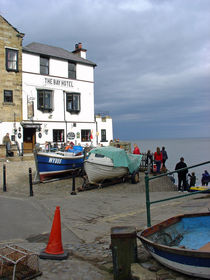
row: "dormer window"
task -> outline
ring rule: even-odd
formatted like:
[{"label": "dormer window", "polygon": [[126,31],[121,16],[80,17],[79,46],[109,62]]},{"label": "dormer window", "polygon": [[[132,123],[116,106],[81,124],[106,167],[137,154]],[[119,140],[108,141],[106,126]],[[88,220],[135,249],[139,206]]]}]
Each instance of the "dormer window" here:
[{"label": "dormer window", "polygon": [[6,48],[6,69],[7,71],[11,71],[18,72],[18,50],[17,50]]},{"label": "dormer window", "polygon": [[72,79],[76,79],[76,64],[71,62],[68,62],[68,78]]},{"label": "dormer window", "polygon": [[40,60],[40,74],[44,75],[48,75],[49,73],[49,58],[45,57],[42,57],[41,55]]}]

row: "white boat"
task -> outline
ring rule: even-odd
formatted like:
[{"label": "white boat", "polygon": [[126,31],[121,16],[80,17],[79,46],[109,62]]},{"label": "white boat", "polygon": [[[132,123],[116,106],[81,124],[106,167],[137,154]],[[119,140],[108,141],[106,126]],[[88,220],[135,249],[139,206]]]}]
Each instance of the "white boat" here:
[{"label": "white boat", "polygon": [[96,148],[91,150],[88,159],[84,163],[84,168],[88,178],[89,183],[94,184],[102,183],[106,180],[114,179],[117,178],[121,178],[127,175],[132,175],[132,182],[136,184],[139,180],[139,167],[141,159],[141,155],[130,155],[122,149],[113,147],[102,147]]}]

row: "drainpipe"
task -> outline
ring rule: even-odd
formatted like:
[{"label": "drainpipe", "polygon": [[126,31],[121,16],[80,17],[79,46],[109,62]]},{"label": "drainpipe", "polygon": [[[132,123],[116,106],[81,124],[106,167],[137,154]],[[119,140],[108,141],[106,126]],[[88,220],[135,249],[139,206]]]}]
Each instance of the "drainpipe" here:
[{"label": "drainpipe", "polygon": [[65,129],[65,142],[67,142],[67,128],[66,113],[66,109],[65,94],[67,92],[63,91],[63,100],[64,114]]},{"label": "drainpipe", "polygon": [[98,125],[96,117],[95,116],[96,129],[96,145],[98,145]]}]

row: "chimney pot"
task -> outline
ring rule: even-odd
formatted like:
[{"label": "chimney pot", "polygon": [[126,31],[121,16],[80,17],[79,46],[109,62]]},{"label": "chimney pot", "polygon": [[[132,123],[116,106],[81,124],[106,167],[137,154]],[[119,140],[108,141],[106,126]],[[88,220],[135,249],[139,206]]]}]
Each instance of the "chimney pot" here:
[{"label": "chimney pot", "polygon": [[82,49],[82,43],[81,42],[77,44],[75,44],[75,50],[79,50]]}]

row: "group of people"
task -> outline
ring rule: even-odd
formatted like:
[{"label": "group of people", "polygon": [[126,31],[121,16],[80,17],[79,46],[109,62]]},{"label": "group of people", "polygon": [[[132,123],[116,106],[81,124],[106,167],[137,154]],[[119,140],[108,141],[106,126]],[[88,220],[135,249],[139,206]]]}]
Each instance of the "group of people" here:
[{"label": "group of people", "polygon": [[168,158],[167,151],[166,153],[165,146],[164,148],[163,146],[161,151],[159,147],[157,147],[156,152],[154,154],[154,161],[156,165],[156,173],[159,174],[161,169],[161,164],[162,166],[162,170],[165,171],[166,171],[166,167],[165,165],[166,161]]},{"label": "group of people", "polygon": [[[164,146],[161,151],[159,147],[157,147],[156,151],[153,155],[150,150],[147,151],[146,160],[146,165],[149,166],[153,167],[153,157],[154,155],[154,162],[156,165],[156,172],[154,172],[159,174],[161,170],[165,172],[166,171],[166,167],[165,164],[168,157],[167,153]],[[141,154],[140,151],[139,146],[138,148],[137,144],[134,144],[134,147],[133,154]]]},{"label": "group of people", "polygon": [[[178,190],[179,192],[183,192],[188,191],[190,187],[192,187],[196,185],[196,177],[195,172],[189,173],[188,175],[188,169],[183,157],[181,157],[179,162],[176,164],[175,169],[180,171],[177,171],[178,179]],[[154,154],[149,150],[147,151],[146,160],[146,166],[151,167],[153,171],[154,174],[160,174],[162,170],[162,172],[167,172],[165,164],[168,158],[168,155],[166,150],[164,146],[163,145],[161,151],[159,147],[156,148],[156,152]],[[202,175],[202,179],[201,180],[202,186],[207,186],[210,181],[210,175],[206,169]],[[133,154],[141,154],[140,151],[139,147],[135,143],[134,146]],[[153,162],[156,166],[155,170],[153,164]],[[189,178],[189,184],[188,182],[187,175]]]}]

